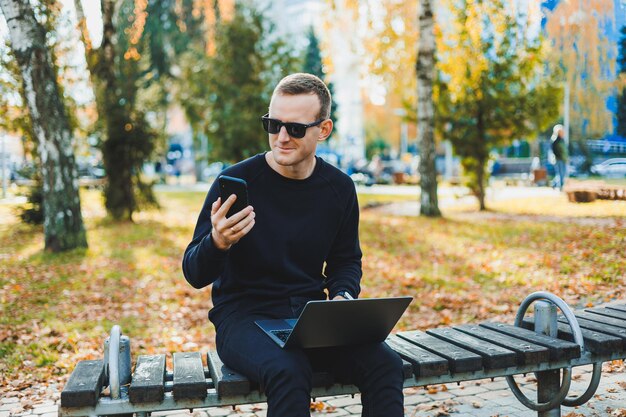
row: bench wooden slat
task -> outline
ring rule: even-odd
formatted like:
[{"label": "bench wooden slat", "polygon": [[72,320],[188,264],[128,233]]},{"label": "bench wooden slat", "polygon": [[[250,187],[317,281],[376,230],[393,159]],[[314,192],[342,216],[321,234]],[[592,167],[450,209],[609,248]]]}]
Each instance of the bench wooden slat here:
[{"label": "bench wooden slat", "polygon": [[516,365],[516,354],[512,351],[482,340],[478,339],[466,334],[450,328],[438,328],[427,330],[427,333],[447,341],[465,349],[473,352],[481,356],[483,360],[483,364],[486,369],[496,369],[509,367]]},{"label": "bench wooden slat", "polygon": [[251,383],[246,377],[225,366],[216,351],[209,351],[207,354],[207,362],[212,379],[219,397],[225,396],[242,395],[248,394],[251,390]]},{"label": "bench wooden slat", "polygon": [[192,399],[204,399],[207,395],[207,386],[200,352],[177,352],[173,354],[173,395],[175,400]]},{"label": "bench wooden slat", "polygon": [[626,320],[626,311],[617,310],[604,307],[604,308],[585,309],[586,312],[593,314],[624,320]]},{"label": "bench wooden slat", "polygon": [[448,361],[445,359],[419,347],[396,335],[390,335],[385,342],[404,359],[412,365],[413,372],[416,377],[435,376],[444,375],[448,373]]},{"label": "bench wooden slat", "polygon": [[613,318],[592,313],[579,311],[575,311],[575,316],[579,319],[585,319],[591,321],[598,322],[602,324],[606,324],[617,327],[624,328],[626,329],[626,321],[618,318]]},{"label": "bench wooden slat", "polygon": [[428,351],[444,358],[448,361],[448,366],[451,373],[469,372],[482,369],[482,357],[468,350],[459,347],[453,344],[430,335],[421,331],[407,331],[403,332],[399,332],[398,336]]},{"label": "bench wooden slat", "polygon": [[413,365],[412,363],[402,358],[403,366],[403,371],[404,379],[412,378],[414,374]]},{"label": "bench wooden slat", "polygon": [[[622,339],[602,333],[595,332],[581,327],[581,331],[585,345],[586,350],[590,352],[602,355],[614,352],[618,352],[622,350]],[[575,340],[569,324],[562,323],[558,322],[558,336],[559,338],[573,342]],[[527,318],[522,321],[522,326],[528,329],[534,329],[534,320]]]},{"label": "bench wooden slat", "polygon": [[550,361],[566,360],[570,360],[581,356],[580,348],[577,344],[572,342],[553,338],[540,334],[536,333],[532,330],[504,323],[484,322],[479,326],[501,333],[512,336],[518,339],[522,340],[546,347],[550,351]]},{"label": "bench wooden slat", "polygon": [[102,360],[87,360],[78,362],[61,394],[61,407],[76,407],[95,406],[101,391],[104,378],[104,366]]},{"label": "bench wooden slat", "polygon": [[164,387],[165,383],[166,369],[166,355],[162,354],[158,355],[140,355],[137,361],[129,389],[129,399],[131,403],[140,403],[159,402],[163,401],[165,391]]},{"label": "bench wooden slat", "polygon": [[611,305],[607,305],[607,308],[610,309],[626,312],[626,304],[615,304]]},{"label": "bench wooden slat", "polygon": [[[622,349],[626,349],[626,329],[606,324],[596,322],[585,319],[578,317],[577,320],[581,329],[586,329],[597,333],[601,333],[615,337],[620,339],[622,343]],[[566,318],[559,318],[559,323],[567,323]]]},{"label": "bench wooden slat", "polygon": [[550,354],[548,348],[523,340],[475,325],[457,325],[453,328],[462,332],[485,341],[490,342],[499,346],[514,351],[517,357],[517,361],[519,365],[535,364],[544,362],[548,362]]}]

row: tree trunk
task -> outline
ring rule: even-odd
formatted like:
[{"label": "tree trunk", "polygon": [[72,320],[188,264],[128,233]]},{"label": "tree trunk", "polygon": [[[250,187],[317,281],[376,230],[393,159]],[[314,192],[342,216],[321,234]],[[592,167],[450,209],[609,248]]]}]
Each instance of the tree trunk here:
[{"label": "tree trunk", "polygon": [[436,170],[435,163],[434,118],[433,91],[433,81],[435,68],[434,57],[435,52],[434,19],[430,0],[421,0],[419,10],[419,32],[418,53],[416,65],[418,103],[417,107],[418,129],[418,141],[420,148],[420,163],[419,167],[421,192],[420,203],[420,215],[435,217],[442,216],[438,206]]},{"label": "tree trunk", "polygon": [[108,213],[116,220],[124,219],[132,221],[132,214],[138,208],[134,190],[133,167],[133,158],[135,150],[130,132],[134,127],[129,114],[130,110],[125,104],[134,92],[126,90],[120,85],[115,72],[115,39],[116,29],[114,23],[116,0],[102,0],[101,5],[103,32],[101,44],[98,48],[93,48],[86,26],[86,21],[80,0],[74,0],[82,38],[85,45],[86,59],[92,83],[94,87],[99,118],[104,121],[105,139],[101,146],[104,167],[107,174],[107,182],[104,189],[105,205]]},{"label": "tree trunk", "polygon": [[17,0],[0,0],[0,7],[8,24],[11,46],[21,70],[29,110],[42,164],[45,249],[55,252],[81,247],[87,247],[86,235],[81,214],[76,166],[73,153],[71,129],[57,83],[57,75],[45,43],[45,30],[36,20],[29,2]]},{"label": "tree trunk", "polygon": [[485,198],[485,183],[484,185],[485,177],[485,160],[478,160],[476,168],[476,176],[477,180],[476,189],[476,196],[479,202],[479,211],[486,211]]},{"label": "tree trunk", "polygon": [[485,169],[488,158],[488,154],[486,134],[486,129],[482,105],[479,102],[477,117],[477,132],[479,136],[481,146],[476,149],[477,153],[476,160],[477,165],[476,168],[476,195],[479,201],[479,210],[482,211],[486,210],[485,199]]}]

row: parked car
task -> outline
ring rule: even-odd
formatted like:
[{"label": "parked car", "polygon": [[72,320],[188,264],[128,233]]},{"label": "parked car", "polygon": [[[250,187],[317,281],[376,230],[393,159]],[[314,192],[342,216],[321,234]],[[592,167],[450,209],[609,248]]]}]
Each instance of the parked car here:
[{"label": "parked car", "polygon": [[626,158],[612,158],[602,162],[591,167],[591,172],[594,174],[603,176],[616,178],[617,177],[626,177]]}]

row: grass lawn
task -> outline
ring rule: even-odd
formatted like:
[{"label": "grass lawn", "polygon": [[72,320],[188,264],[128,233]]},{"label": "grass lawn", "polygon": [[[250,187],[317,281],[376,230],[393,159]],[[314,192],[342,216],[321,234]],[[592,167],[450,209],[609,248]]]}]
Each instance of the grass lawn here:
[{"label": "grass lawn", "polygon": [[[184,281],[180,265],[183,252],[190,238],[205,194],[190,192],[158,192],[162,210],[138,213],[134,223],[114,223],[106,219],[100,195],[97,191],[83,191],[82,202],[90,249],[73,251],[59,255],[44,253],[41,228],[20,224],[12,214],[14,207],[0,204],[0,397],[10,392],[37,397],[40,385],[64,383],[77,360],[102,357],[102,343],[113,324],[120,324],[124,333],[130,336],[133,355],[189,350],[206,350],[214,345],[214,331],[206,315],[211,306],[210,289],[195,290]],[[421,328],[487,319],[502,319],[510,322],[521,300],[532,291],[544,290],[556,293],[572,305],[581,306],[625,298],[626,252],[626,231],[619,219],[612,224],[571,222],[572,213],[592,219],[609,216],[626,219],[626,203],[613,207],[609,201],[577,206],[567,202],[529,201],[522,204],[517,200],[513,203],[501,202],[490,207],[496,211],[480,214],[467,207],[448,211],[439,219],[382,215],[374,209],[364,209],[361,218],[361,242],[364,255],[363,297],[410,294],[415,298],[398,329]],[[389,196],[359,196],[362,207],[368,202],[389,201]],[[414,197],[392,197],[396,200],[410,200]]]}]

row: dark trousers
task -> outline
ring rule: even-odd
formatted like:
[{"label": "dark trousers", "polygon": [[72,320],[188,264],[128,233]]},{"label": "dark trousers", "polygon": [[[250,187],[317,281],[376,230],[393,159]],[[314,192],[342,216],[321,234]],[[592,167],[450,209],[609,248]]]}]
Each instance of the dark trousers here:
[{"label": "dark trousers", "polygon": [[373,417],[404,417],[402,385],[403,381],[402,363],[400,357],[384,343],[380,343],[357,346],[311,349],[282,349],[254,324],[254,320],[278,318],[288,318],[291,314],[286,307],[283,312],[275,310],[268,314],[235,312],[220,322],[217,327],[216,342],[218,353],[225,364],[260,385],[267,397],[268,409],[267,417],[293,417],[310,416],[310,395],[312,387],[312,375],[314,370],[322,370],[330,372],[338,382],[355,384],[360,390],[363,409],[362,416]]}]

